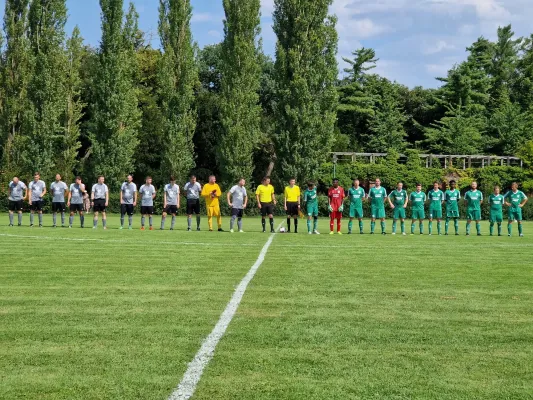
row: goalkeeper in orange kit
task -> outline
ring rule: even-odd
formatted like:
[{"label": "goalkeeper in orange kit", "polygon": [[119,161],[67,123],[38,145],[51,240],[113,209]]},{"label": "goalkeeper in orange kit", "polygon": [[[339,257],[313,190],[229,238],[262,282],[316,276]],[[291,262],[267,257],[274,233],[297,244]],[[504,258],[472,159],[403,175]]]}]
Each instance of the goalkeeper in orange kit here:
[{"label": "goalkeeper in orange kit", "polygon": [[202,190],[201,195],[205,198],[207,211],[209,231],[213,231],[213,217],[217,217],[218,231],[223,233],[222,224],[222,220],[221,216],[219,199],[222,194],[221,188],[216,182],[216,178],[213,174],[209,178],[209,183],[205,185]]}]

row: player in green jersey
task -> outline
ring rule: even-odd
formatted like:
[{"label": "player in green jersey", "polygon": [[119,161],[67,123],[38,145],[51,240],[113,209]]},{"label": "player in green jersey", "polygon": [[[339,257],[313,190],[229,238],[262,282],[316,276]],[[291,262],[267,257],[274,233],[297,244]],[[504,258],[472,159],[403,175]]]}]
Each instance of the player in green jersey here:
[{"label": "player in green jersey", "polygon": [[456,189],[456,181],[452,179],[449,183],[450,187],[445,193],[446,211],[445,235],[448,235],[450,219],[454,219],[455,235],[458,236],[459,234],[459,201],[461,197],[460,191]]},{"label": "player in green jersey", "polygon": [[429,208],[429,235],[432,235],[433,229],[433,220],[437,218],[437,227],[438,235],[441,235],[442,208],[445,200],[444,192],[441,191],[439,182],[435,181],[433,185],[433,189],[428,192]]},{"label": "player in green jersey", "polygon": [[415,229],[415,223],[417,219],[419,222],[419,226],[420,234],[423,235],[424,227],[423,222],[425,218],[425,208],[424,206],[427,198],[426,194],[422,190],[422,186],[419,182],[416,185],[416,191],[411,193],[410,198],[412,214],[411,235],[414,235]]},{"label": "player in green jersey", "polygon": [[504,199],[500,192],[500,187],[495,185],[493,194],[490,195],[488,200],[490,207],[490,236],[493,236],[495,222],[498,226],[498,236],[502,236],[503,209]]},{"label": "player in green jersey", "polygon": [[388,197],[389,204],[393,212],[393,222],[392,235],[396,235],[397,225],[397,221],[401,219],[401,229],[402,235],[406,235],[405,230],[406,209],[408,202],[408,197],[407,193],[403,188],[403,183],[399,182],[396,189],[391,192]]},{"label": "player in green jersey", "polygon": [[386,189],[381,186],[381,181],[378,177],[375,181],[375,187],[370,189],[368,197],[371,202],[371,212],[372,216],[371,225],[371,234],[374,234],[376,219],[381,219],[381,225],[382,235],[386,235],[385,228],[386,230],[385,220],[386,216],[385,209],[385,201],[387,201],[387,193]]},{"label": "player in green jersey", "polygon": [[[303,200],[306,205],[307,217],[307,222],[308,234],[319,234],[317,229],[319,209],[318,211],[318,202],[317,191],[314,183],[310,181],[308,183],[308,188],[305,190]],[[311,222],[313,219],[313,229],[311,229]]]},{"label": "player in green jersey", "polygon": [[363,202],[365,199],[365,192],[364,188],[360,187],[360,182],[357,178],[353,182],[353,186],[349,189],[348,194],[350,201],[350,207],[349,214],[350,220],[348,224],[348,234],[352,234],[353,222],[356,217],[359,222],[359,226],[360,234],[363,234]]},{"label": "player in green jersey", "polygon": [[508,211],[508,235],[511,236],[512,232],[512,223],[516,220],[518,224],[518,228],[520,237],[523,237],[522,212],[523,206],[527,203],[528,199],[526,195],[522,191],[518,190],[518,183],[514,182],[512,185],[512,190],[504,195],[505,203],[509,208]]},{"label": "player in green jersey", "polygon": [[474,221],[476,222],[476,227],[477,235],[481,237],[481,227],[480,223],[481,219],[481,206],[483,202],[483,196],[482,192],[477,189],[477,182],[473,181],[471,185],[471,189],[466,193],[464,197],[467,208],[467,216],[466,235],[470,237],[471,222]]}]

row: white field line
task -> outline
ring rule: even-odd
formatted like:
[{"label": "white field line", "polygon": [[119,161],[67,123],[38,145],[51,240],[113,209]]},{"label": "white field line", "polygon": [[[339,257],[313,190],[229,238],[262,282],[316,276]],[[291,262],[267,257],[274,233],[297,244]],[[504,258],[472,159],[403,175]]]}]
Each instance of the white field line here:
[{"label": "white field line", "polygon": [[[261,251],[256,261],[242,280],[238,286],[211,333],[205,338],[198,352],[190,363],[179,385],[170,396],[168,400],[188,400],[193,396],[204,370],[213,357],[217,345],[225,333],[237,310],[248,286],[263,262],[275,236],[272,233]],[[283,225],[280,223],[277,230]]]}]

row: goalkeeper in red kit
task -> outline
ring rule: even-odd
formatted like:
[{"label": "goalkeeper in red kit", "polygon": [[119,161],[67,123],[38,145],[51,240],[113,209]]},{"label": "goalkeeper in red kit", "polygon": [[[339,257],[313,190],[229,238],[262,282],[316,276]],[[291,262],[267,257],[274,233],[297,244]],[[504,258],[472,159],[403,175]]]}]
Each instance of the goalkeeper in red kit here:
[{"label": "goalkeeper in red kit", "polygon": [[343,188],[339,186],[339,180],[334,178],[333,182],[333,186],[329,189],[328,194],[329,201],[330,223],[330,235],[334,235],[334,228],[335,218],[337,221],[337,233],[341,236],[341,224],[343,209],[343,203],[345,196],[345,192]]}]

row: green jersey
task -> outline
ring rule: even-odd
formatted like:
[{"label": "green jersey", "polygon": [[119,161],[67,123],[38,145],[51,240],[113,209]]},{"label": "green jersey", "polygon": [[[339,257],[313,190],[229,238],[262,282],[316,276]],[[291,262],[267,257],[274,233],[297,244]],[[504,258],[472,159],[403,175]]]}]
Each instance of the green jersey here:
[{"label": "green jersey", "polygon": [[517,192],[509,191],[509,192],[505,194],[504,199],[508,201],[511,205],[511,209],[517,211],[515,210],[520,210],[520,205],[527,197],[523,192],[518,190]]},{"label": "green jersey", "polygon": [[378,188],[376,187],[370,189],[368,197],[371,199],[371,206],[375,208],[385,208],[384,201],[387,196],[387,192],[385,188],[381,187]]},{"label": "green jersey", "polygon": [[502,212],[504,200],[504,196],[500,194],[498,195],[492,194],[489,196],[489,200],[490,208],[491,212]]},{"label": "green jersey", "polygon": [[407,199],[407,192],[403,189],[400,191],[396,189],[389,194],[389,197],[392,202],[394,206],[403,206],[405,203]]},{"label": "green jersey", "polygon": [[461,198],[461,195],[459,190],[455,189],[453,190],[448,190],[445,192],[445,196],[446,206],[447,211],[459,211],[459,205],[458,203]]},{"label": "green jersey", "polygon": [[357,189],[354,187],[350,188],[348,192],[348,196],[350,200],[350,206],[356,208],[362,208],[363,204],[363,200],[365,197],[365,190],[361,187],[357,188]]},{"label": "green jersey", "polygon": [[440,210],[442,209],[442,203],[445,199],[444,192],[443,192],[439,189],[435,190],[433,189],[428,192],[428,196],[427,196],[430,202],[430,209],[433,210],[433,209]]},{"label": "green jersey", "polygon": [[410,196],[410,200],[412,203],[412,209],[415,210],[424,210],[424,204],[427,198],[425,193],[421,191],[422,192],[412,192]]},{"label": "green jersey", "polygon": [[318,203],[317,190],[316,188],[312,189],[307,189],[304,193],[304,201],[308,206],[311,205],[317,205]]},{"label": "green jersey", "polygon": [[464,198],[467,202],[467,207],[468,211],[481,211],[481,203],[483,200],[483,195],[481,191],[477,190],[471,190],[466,193]]}]

